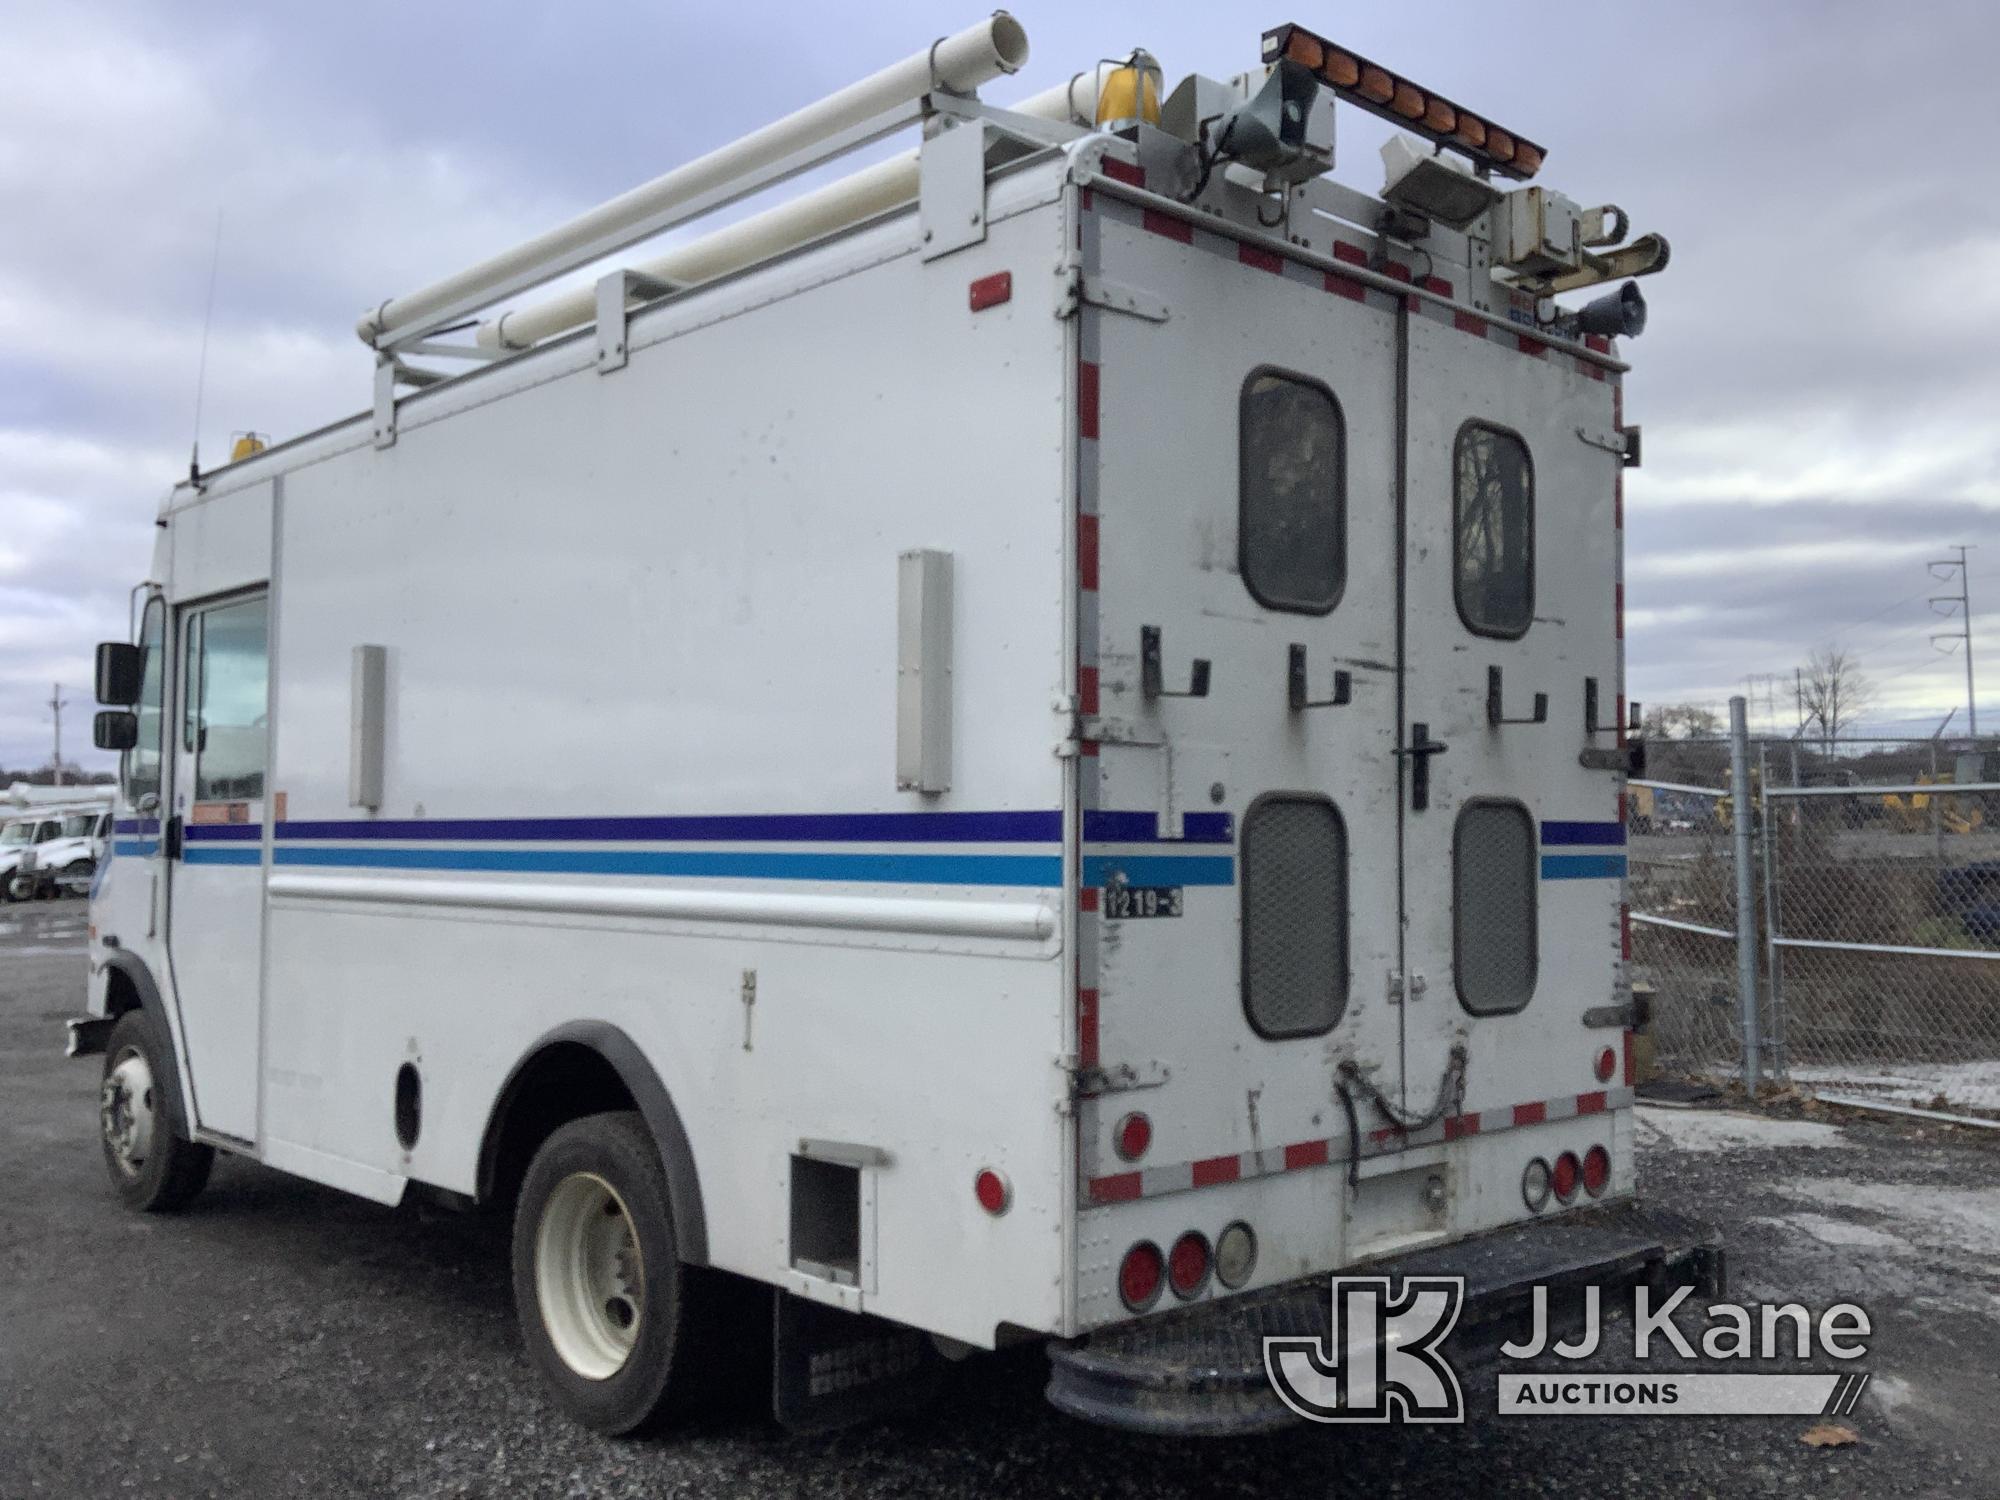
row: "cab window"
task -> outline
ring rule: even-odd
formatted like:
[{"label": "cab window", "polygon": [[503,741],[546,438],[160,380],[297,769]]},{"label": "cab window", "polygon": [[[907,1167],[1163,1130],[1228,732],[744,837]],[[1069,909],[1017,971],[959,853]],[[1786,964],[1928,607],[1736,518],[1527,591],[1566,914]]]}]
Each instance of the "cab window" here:
[{"label": "cab window", "polygon": [[194,756],[194,799],[240,801],[262,798],[267,744],[267,600],[262,596],[204,609],[188,621],[184,746]]},{"label": "cab window", "polygon": [[155,596],[148,601],[141,623],[140,638],[144,664],[140,697],[135,707],[138,724],[137,742],[125,757],[125,799],[136,807],[147,797],[157,798],[160,791],[165,663],[165,601]]}]

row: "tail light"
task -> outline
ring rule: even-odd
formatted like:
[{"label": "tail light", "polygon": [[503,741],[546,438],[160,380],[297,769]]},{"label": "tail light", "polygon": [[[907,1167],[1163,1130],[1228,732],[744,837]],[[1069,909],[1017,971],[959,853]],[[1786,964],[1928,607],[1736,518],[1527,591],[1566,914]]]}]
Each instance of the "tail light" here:
[{"label": "tail light", "polygon": [[1554,1194],[1559,1203],[1568,1204],[1575,1199],[1582,1177],[1582,1167],[1574,1152],[1564,1152],[1557,1159],[1551,1171],[1551,1180]]},{"label": "tail light", "polygon": [[1234,1290],[1246,1284],[1254,1268],[1256,1256],[1256,1240],[1253,1232],[1247,1224],[1237,1220],[1224,1228],[1216,1243],[1214,1258],[1216,1275],[1225,1287]]},{"label": "tail light", "polygon": [[1600,1144],[1590,1148],[1583,1158],[1581,1171],[1583,1187],[1591,1197],[1601,1196],[1608,1187],[1611,1173],[1611,1161],[1607,1149]]},{"label": "tail light", "polygon": [[1523,1198],[1528,1208],[1534,1212],[1540,1212],[1548,1203],[1551,1191],[1551,1173],[1548,1163],[1540,1158],[1533,1158],[1524,1169],[1522,1183]]},{"label": "tail light", "polygon": [[1176,1296],[1184,1300],[1191,1299],[1200,1293],[1207,1283],[1211,1267],[1210,1245],[1200,1233],[1191,1230],[1177,1239],[1168,1257],[1167,1271],[1169,1283]]},{"label": "tail light", "polygon": [[1118,1156],[1127,1161],[1135,1161],[1142,1157],[1150,1147],[1151,1135],[1150,1119],[1142,1112],[1132,1112],[1121,1118],[1115,1128],[1114,1143]]},{"label": "tail light", "polygon": [[1121,1298],[1127,1308],[1134,1312],[1144,1312],[1158,1300],[1163,1279],[1164,1265],[1162,1254],[1158,1247],[1150,1242],[1143,1241],[1133,1245],[1126,1253],[1119,1270],[1119,1287]]}]

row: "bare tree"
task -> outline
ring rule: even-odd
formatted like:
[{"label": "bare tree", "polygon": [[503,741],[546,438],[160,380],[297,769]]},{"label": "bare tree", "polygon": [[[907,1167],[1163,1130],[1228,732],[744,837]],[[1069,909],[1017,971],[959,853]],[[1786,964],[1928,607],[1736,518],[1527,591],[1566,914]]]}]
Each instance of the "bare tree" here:
[{"label": "bare tree", "polygon": [[1875,698],[1874,685],[1862,671],[1855,656],[1831,642],[1813,651],[1803,671],[1800,683],[1801,703],[1805,726],[1814,732],[1824,753],[1831,753],[1843,732],[1850,735],[1862,715],[1872,706]]},{"label": "bare tree", "polygon": [[1646,709],[1643,716],[1643,733],[1650,741],[1715,737],[1721,733],[1721,718],[1714,710],[1695,703],[1654,705]]}]

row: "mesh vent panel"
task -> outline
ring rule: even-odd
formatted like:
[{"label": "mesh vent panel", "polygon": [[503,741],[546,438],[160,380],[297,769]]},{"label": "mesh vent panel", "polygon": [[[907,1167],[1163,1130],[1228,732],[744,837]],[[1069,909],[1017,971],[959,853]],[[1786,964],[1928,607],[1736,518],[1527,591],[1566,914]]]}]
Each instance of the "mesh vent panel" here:
[{"label": "mesh vent panel", "polygon": [[1539,872],[1533,820],[1522,806],[1506,803],[1470,803],[1459,816],[1454,841],[1455,970],[1458,993],[1466,1008],[1478,1014],[1518,1011],[1527,1004],[1535,986],[1537,966],[1537,903]]},{"label": "mesh vent panel", "polygon": [[1325,1033],[1339,1020],[1347,995],[1347,853],[1344,824],[1330,802],[1309,797],[1268,797],[1259,801],[1245,818],[1243,832],[1243,983],[1246,1014],[1257,1031],[1265,1036],[1299,1036]]}]

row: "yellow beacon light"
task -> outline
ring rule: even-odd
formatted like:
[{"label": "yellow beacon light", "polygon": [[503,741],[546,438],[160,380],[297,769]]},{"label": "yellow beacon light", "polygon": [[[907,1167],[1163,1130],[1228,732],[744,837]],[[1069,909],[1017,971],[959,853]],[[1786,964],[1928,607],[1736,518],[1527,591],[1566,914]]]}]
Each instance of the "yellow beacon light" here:
[{"label": "yellow beacon light", "polygon": [[265,435],[250,431],[234,434],[230,459],[232,463],[252,457],[264,451],[269,444]]},{"label": "yellow beacon light", "polygon": [[1263,59],[1268,66],[1284,58],[1304,66],[1340,98],[1469,158],[1475,165],[1522,181],[1538,173],[1545,155],[1542,148],[1463,109],[1451,101],[1298,26],[1285,25],[1264,34]]},{"label": "yellow beacon light", "polygon": [[1158,61],[1143,50],[1135,50],[1128,60],[1115,66],[1106,76],[1100,88],[1095,123],[1100,126],[1137,119],[1155,125],[1159,124],[1163,73]]}]

